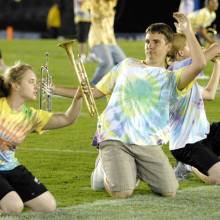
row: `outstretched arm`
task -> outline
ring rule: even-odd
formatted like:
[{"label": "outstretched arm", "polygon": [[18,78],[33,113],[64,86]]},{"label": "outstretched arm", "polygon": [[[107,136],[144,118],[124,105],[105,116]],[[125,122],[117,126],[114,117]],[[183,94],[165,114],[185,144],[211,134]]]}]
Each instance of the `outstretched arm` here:
[{"label": "outstretched arm", "polygon": [[[56,87],[55,85],[53,88],[53,93],[54,95],[58,95],[66,97],[70,97],[71,98],[75,96],[77,89],[75,88],[58,87]],[[91,88],[94,98],[97,99],[102,97],[105,96],[102,92],[95,88]]]},{"label": "outstretched arm", "polygon": [[54,129],[64,127],[74,123],[80,112],[82,103],[82,96],[79,88],[77,90],[73,99],[72,103],[65,113],[54,113],[44,128],[44,130]]},{"label": "outstretched arm", "polygon": [[220,76],[220,61],[218,58],[214,60],[214,65],[212,74],[210,79],[207,85],[204,89],[202,95],[204,100],[214,100],[215,98],[216,92],[218,87]]},{"label": "outstretched arm", "polygon": [[187,43],[189,47],[191,52],[192,62],[189,66],[187,66],[183,74],[181,74],[180,79],[178,85],[178,89],[182,90],[183,89],[191,82],[195,79],[195,78],[205,66],[207,64],[206,59],[203,52],[201,47],[196,38],[190,23],[187,17],[182,13],[177,12],[173,14],[173,17],[177,20],[178,24],[177,23],[178,27],[181,31],[186,37]]}]

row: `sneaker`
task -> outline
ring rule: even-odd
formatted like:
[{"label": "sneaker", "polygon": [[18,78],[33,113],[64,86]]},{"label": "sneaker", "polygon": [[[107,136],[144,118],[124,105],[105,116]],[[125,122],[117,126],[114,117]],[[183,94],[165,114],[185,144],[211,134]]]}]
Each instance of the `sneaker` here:
[{"label": "sneaker", "polygon": [[103,190],[105,188],[104,185],[104,175],[105,177],[104,171],[103,169],[101,159],[99,154],[96,160],[96,163],[95,168],[92,173],[91,176],[91,188],[96,191]]},{"label": "sneaker", "polygon": [[178,181],[182,181],[188,178],[188,177],[191,173],[192,171],[191,166],[190,166],[178,161],[177,165],[174,169],[175,173],[175,175]]}]

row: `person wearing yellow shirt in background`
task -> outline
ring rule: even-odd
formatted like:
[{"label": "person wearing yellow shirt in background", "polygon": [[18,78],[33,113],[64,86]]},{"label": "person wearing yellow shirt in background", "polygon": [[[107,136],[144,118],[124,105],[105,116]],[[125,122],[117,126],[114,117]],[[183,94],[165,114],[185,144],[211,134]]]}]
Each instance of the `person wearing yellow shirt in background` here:
[{"label": "person wearing yellow shirt in background", "polygon": [[74,19],[76,27],[77,37],[80,47],[80,52],[82,61],[84,62],[86,61],[87,53],[87,46],[86,44],[88,39],[88,35],[91,23],[91,18],[89,10],[87,6],[86,0],[73,0],[74,10]]},{"label": "person wearing yellow shirt in background", "polygon": [[212,25],[216,18],[216,12],[218,8],[219,4],[218,0],[206,0],[205,3],[205,7],[204,7],[201,9],[188,14],[188,17],[191,23],[197,38],[201,45],[204,46],[208,43],[208,45],[214,43],[215,39],[214,41],[213,35],[210,35],[207,28]]},{"label": "person wearing yellow shirt in background", "polygon": [[57,38],[59,35],[59,31],[61,27],[61,16],[60,5],[59,1],[55,1],[54,3],[49,10],[47,18],[47,27],[51,38]]},{"label": "person wearing yellow shirt in background", "polygon": [[92,54],[95,54],[99,63],[99,65],[97,68],[91,81],[93,85],[97,84],[106,73],[115,65],[122,61],[126,56],[122,50],[117,44],[114,31],[114,26],[115,8],[117,4],[117,0],[90,0],[91,25],[89,33],[88,41],[90,49]]}]

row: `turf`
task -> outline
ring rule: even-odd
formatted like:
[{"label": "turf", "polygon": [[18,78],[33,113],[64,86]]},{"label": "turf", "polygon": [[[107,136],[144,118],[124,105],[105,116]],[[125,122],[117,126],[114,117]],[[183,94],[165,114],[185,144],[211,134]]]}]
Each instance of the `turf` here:
[{"label": "turf", "polygon": [[[17,156],[22,163],[34,173],[48,188],[56,198],[59,209],[55,214],[49,215],[32,215],[25,211],[21,218],[13,217],[4,217],[4,219],[111,219],[179,219],[178,214],[183,206],[185,219],[207,219],[208,216],[214,219],[218,216],[220,216],[219,209],[218,187],[210,186],[206,186],[192,175],[189,179],[181,183],[177,198],[173,200],[163,198],[153,195],[148,187],[142,183],[135,192],[133,198],[126,200],[113,200],[104,192],[93,192],[90,188],[90,175],[93,169],[97,152],[95,148],[91,147],[91,141],[96,129],[96,118],[91,118],[85,106],[84,105],[81,114],[74,125],[64,128],[46,132],[42,135],[33,134],[29,135],[25,141],[17,150]],[[45,52],[49,52],[49,69],[53,77],[53,80],[56,85],[77,86],[78,82],[74,72],[69,62],[64,49],[57,47],[57,41],[53,40],[19,40],[7,41],[1,40],[0,43],[5,61],[8,65],[12,65],[17,60],[31,64],[39,77],[40,75],[40,66],[45,64]],[[144,59],[144,47],[142,41],[128,41],[120,40],[120,45],[128,56]],[[206,103],[207,114],[210,122],[218,120],[219,116],[220,93],[218,92],[215,101]],[[71,99],[65,99],[58,97],[53,97],[53,111],[65,111],[71,102]],[[96,63],[89,63],[85,65],[89,78],[91,78],[96,67]],[[100,113],[104,109],[106,102],[105,98],[97,101],[97,105]],[[167,149],[167,146],[163,146],[173,166],[175,161]],[[205,72],[209,75],[211,71],[212,64],[209,64]],[[73,50],[77,54],[78,49],[76,44]],[[38,102],[31,103],[29,104],[38,107]],[[203,85],[208,81],[200,81]],[[185,211],[189,209],[189,214]]]}]

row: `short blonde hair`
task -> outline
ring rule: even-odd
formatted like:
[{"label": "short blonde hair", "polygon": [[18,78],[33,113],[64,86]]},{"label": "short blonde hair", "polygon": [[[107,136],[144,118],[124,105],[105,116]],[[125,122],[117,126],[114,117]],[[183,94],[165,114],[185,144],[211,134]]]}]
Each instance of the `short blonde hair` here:
[{"label": "short blonde hair", "polygon": [[22,63],[19,61],[15,63],[15,65],[7,69],[3,76],[0,77],[0,97],[6,97],[9,95],[10,95],[11,88],[11,84],[14,83],[19,83],[23,77],[24,73],[28,70],[32,70],[32,68],[30,65]]},{"label": "short blonde hair", "polygon": [[171,60],[176,60],[176,58],[178,51],[183,50],[186,45],[186,38],[184,34],[176,33],[175,33],[173,37],[172,47],[168,55]]}]

